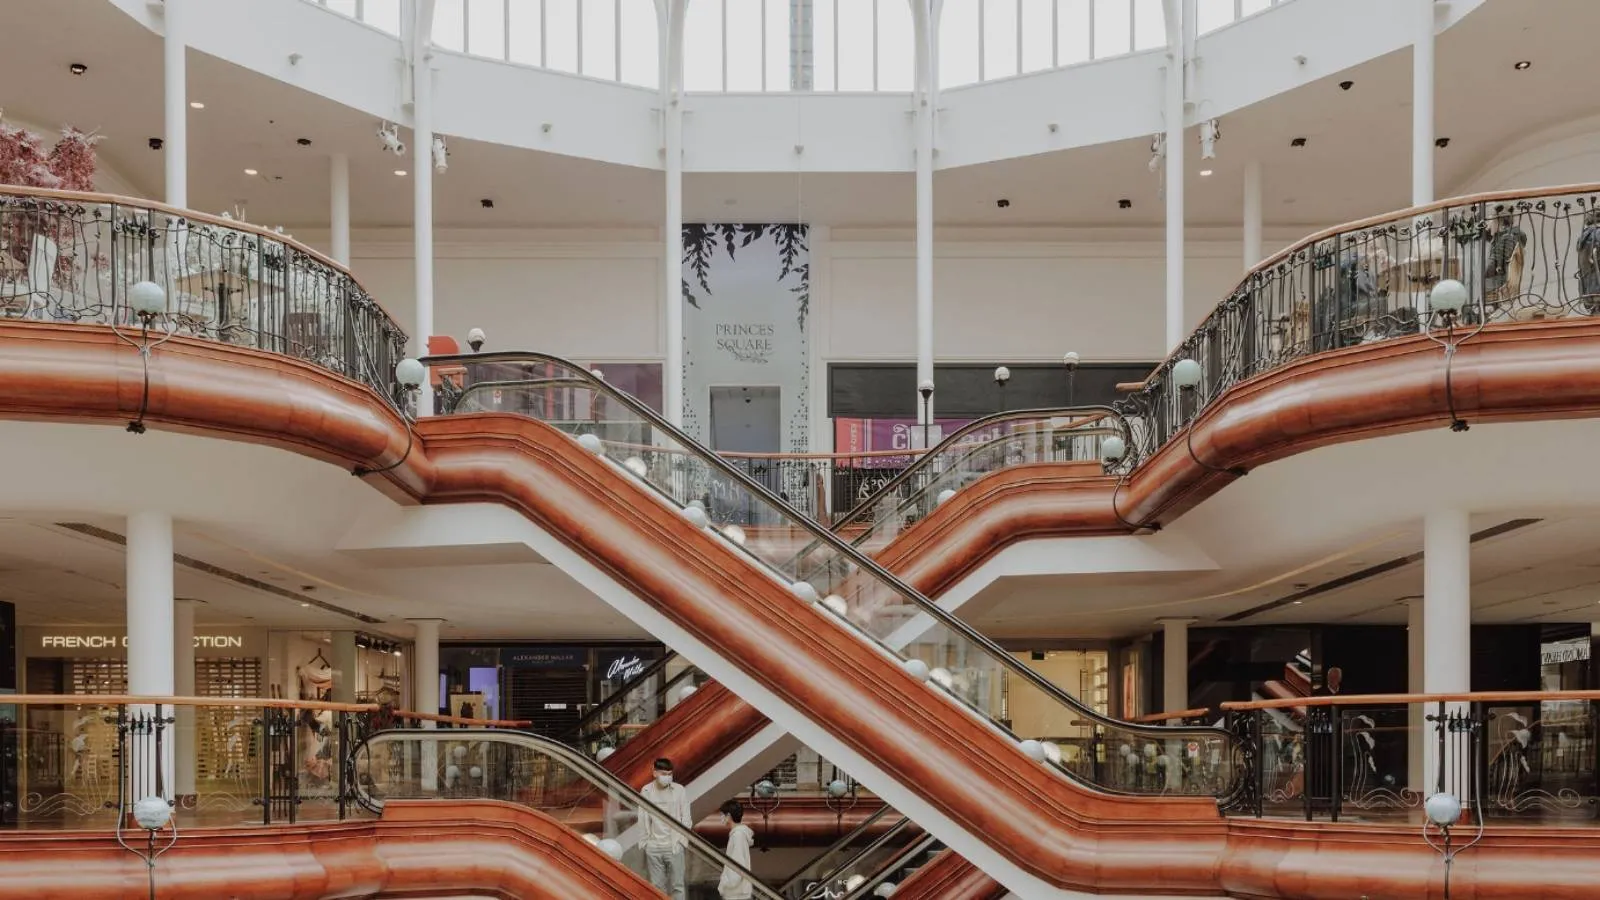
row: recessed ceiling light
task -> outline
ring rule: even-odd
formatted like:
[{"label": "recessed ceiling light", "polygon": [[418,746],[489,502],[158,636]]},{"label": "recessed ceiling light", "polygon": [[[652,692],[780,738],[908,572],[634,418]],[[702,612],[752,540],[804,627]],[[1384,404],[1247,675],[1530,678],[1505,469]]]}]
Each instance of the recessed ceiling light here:
[{"label": "recessed ceiling light", "polygon": [[1294,600],[1292,605],[1302,605],[1304,601],[1300,600]]},{"label": "recessed ceiling light", "polygon": [[248,176],[255,176],[259,174],[258,170],[251,168],[247,168],[242,171]]},{"label": "recessed ceiling light", "polygon": [[301,602],[300,606],[303,607],[309,607],[312,605],[308,602]]},{"label": "recessed ceiling light", "polygon": [[190,108],[198,110],[205,108],[206,104],[200,101],[191,101],[189,104]]},{"label": "recessed ceiling light", "polygon": [[1200,177],[1209,177],[1213,175],[1213,170],[1209,169],[1199,171]]},{"label": "recessed ceiling light", "polygon": [[1530,68],[1534,64],[1529,60],[1524,60],[1514,63],[1514,69],[1518,71],[1524,71]]},{"label": "recessed ceiling light", "polygon": [[88,71],[88,67],[84,64],[75,62],[69,65],[69,70],[72,74],[81,76]]},{"label": "recessed ceiling light", "polygon": [[396,176],[405,176],[408,174],[406,170],[398,169],[393,171]]}]

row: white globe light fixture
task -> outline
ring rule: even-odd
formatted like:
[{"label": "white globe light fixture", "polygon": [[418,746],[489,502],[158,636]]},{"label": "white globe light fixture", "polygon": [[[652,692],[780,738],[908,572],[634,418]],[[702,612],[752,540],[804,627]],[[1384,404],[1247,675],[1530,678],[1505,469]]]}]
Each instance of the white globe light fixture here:
[{"label": "white globe light fixture", "polygon": [[623,855],[623,847],[617,840],[608,838],[601,840],[597,846],[604,853],[614,859],[620,860]]},{"label": "white globe light fixture", "polygon": [[1080,364],[1080,354],[1074,351],[1069,351],[1063,355],[1062,360],[1063,364],[1069,369],[1074,369]]},{"label": "white globe light fixture", "polygon": [[472,779],[477,780],[482,778],[483,772],[482,768],[478,766],[472,766],[469,770],[469,774]]},{"label": "white globe light fixture", "polygon": [[848,786],[843,780],[837,779],[833,779],[827,786],[827,793],[832,797],[836,799],[844,797],[848,792]]},{"label": "white globe light fixture", "polygon": [[891,882],[884,882],[877,886],[874,891],[874,895],[878,897],[889,897],[893,895],[896,889],[896,885]]},{"label": "white globe light fixture", "polygon": [[1459,315],[1468,302],[1469,294],[1467,287],[1460,280],[1444,279],[1435,284],[1429,293],[1429,307],[1432,312],[1448,316]]},{"label": "white globe light fixture", "polygon": [[798,598],[807,603],[815,603],[819,601],[819,596],[816,590],[810,583],[802,581],[796,581],[791,586],[791,592]]},{"label": "white globe light fixture", "polygon": [[167,311],[167,296],[165,290],[159,285],[150,281],[141,281],[131,286],[128,290],[127,298],[132,311],[138,316],[146,321]]},{"label": "white globe light fixture", "polygon": [[1202,368],[1198,362],[1190,358],[1185,358],[1174,364],[1172,371],[1172,378],[1175,385],[1181,389],[1193,389],[1199,384],[1202,378]]},{"label": "white globe light fixture", "polygon": [[919,393],[926,394],[930,394],[934,392],[935,385],[931,379],[925,379],[919,382],[918,389]]},{"label": "white globe light fixture", "polygon": [[694,695],[698,688],[693,684],[686,684],[679,690],[678,695],[680,701],[685,700]]},{"label": "white globe light fixture", "polygon": [[1046,758],[1046,753],[1043,745],[1040,741],[1032,739],[1023,740],[1019,745],[1019,749],[1029,758],[1037,762],[1043,762]]},{"label": "white globe light fixture", "polygon": [[1101,442],[1101,457],[1104,462],[1113,464],[1122,461],[1126,455],[1126,443],[1121,437],[1111,436]]},{"label": "white globe light fixture", "polygon": [[956,491],[952,489],[945,489],[938,494],[936,500],[936,505],[942,505],[955,496]]},{"label": "white globe light fixture", "polygon": [[637,477],[644,478],[648,475],[648,465],[640,456],[630,456],[623,463],[624,468]]},{"label": "white globe light fixture", "polygon": [[777,794],[777,787],[772,781],[764,779],[756,784],[754,790],[757,796],[765,799],[769,799]]},{"label": "white globe light fixture", "polygon": [[595,758],[597,762],[603,763],[613,755],[616,751],[613,747],[605,746],[596,753]]},{"label": "white globe light fixture", "polygon": [[604,446],[602,441],[597,435],[590,433],[586,433],[578,436],[577,443],[586,450],[597,455],[604,452]]},{"label": "white globe light fixture", "polygon": [[704,509],[698,506],[687,506],[682,509],[682,513],[685,519],[692,525],[697,528],[704,528],[709,524],[709,519]]},{"label": "white globe light fixture", "polygon": [[480,350],[486,341],[486,336],[484,330],[480,328],[476,327],[469,329],[467,337],[468,343],[472,350],[476,352]]},{"label": "white globe light fixture", "polygon": [[133,815],[136,822],[143,829],[154,832],[164,828],[169,822],[171,818],[171,806],[166,799],[159,796],[148,796],[136,802],[133,809]]},{"label": "white globe light fixture", "polygon": [[822,605],[837,615],[842,617],[847,613],[848,609],[847,601],[841,596],[836,594],[830,594],[821,601]]},{"label": "white globe light fixture", "polygon": [[1003,387],[1010,379],[1011,375],[1010,369],[1003,365],[998,367],[994,371],[994,378],[995,382]]},{"label": "white globe light fixture", "polygon": [[947,689],[953,685],[953,677],[949,670],[942,667],[932,669],[929,673],[929,680]]},{"label": "white globe light fixture", "polygon": [[1459,822],[1463,809],[1461,801],[1453,794],[1442,792],[1433,794],[1425,800],[1424,808],[1429,821],[1441,828],[1447,828],[1453,826]]},{"label": "white globe light fixture", "polygon": [[401,360],[395,365],[395,379],[403,387],[409,390],[414,390],[421,386],[426,377],[426,367],[417,359],[408,357]]},{"label": "white globe light fixture", "polygon": [[745,530],[737,524],[730,523],[722,528],[722,532],[727,539],[740,546],[744,546],[747,540],[747,536]]},{"label": "white globe light fixture", "polygon": [[600,368],[590,369],[590,374],[597,380],[604,381],[604,373]]},{"label": "white globe light fixture", "polygon": [[846,880],[845,885],[846,891],[853,891],[861,886],[866,881],[865,876],[858,874],[850,875]]},{"label": "white globe light fixture", "polygon": [[906,672],[918,681],[925,681],[929,678],[930,670],[928,664],[923,660],[915,658],[904,660],[902,665]]}]

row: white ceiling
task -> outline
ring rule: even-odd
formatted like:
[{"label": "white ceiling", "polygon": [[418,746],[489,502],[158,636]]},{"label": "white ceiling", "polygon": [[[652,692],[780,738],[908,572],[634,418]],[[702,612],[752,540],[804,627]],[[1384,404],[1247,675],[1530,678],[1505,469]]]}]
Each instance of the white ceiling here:
[{"label": "white ceiling", "polygon": [[[1322,226],[1404,206],[1409,203],[1410,57],[1405,52],[1382,58],[1233,114],[1224,121],[1218,159],[1202,165],[1191,145],[1187,219],[1195,225],[1239,223],[1244,161],[1259,158],[1265,165],[1268,225]],[[326,227],[327,154],[344,151],[351,157],[353,221],[359,227],[410,224],[410,184],[392,171],[413,166],[379,150],[370,116],[191,51],[189,95],[207,107],[190,113],[190,205],[215,212],[243,203],[251,221],[304,228]],[[1600,5],[1587,0],[1493,0],[1440,37],[1438,52],[1437,130],[1452,143],[1437,154],[1439,192],[1448,194],[1485,166],[1500,149],[1533,131],[1600,108],[1575,86],[1587,83],[1591,55],[1587,37],[1600,27]],[[160,41],[103,0],[12,0],[1,13],[8,39],[0,64],[0,104],[15,118],[43,124],[70,123],[104,133],[103,159],[151,197],[161,193],[163,154],[145,146],[160,130]],[[454,139],[450,172],[436,180],[436,220],[440,226],[657,226],[663,214],[662,176],[657,172]],[[1157,178],[1148,171],[1149,143],[1143,139],[938,172],[935,217],[944,225],[1154,225],[1162,220]],[[688,220],[805,220],[835,226],[906,225],[914,219],[913,184],[909,174],[695,174],[685,180],[685,213]],[[91,67],[81,78],[67,71],[75,60]],[[1512,71],[1519,58],[1536,62],[1526,73]],[[1311,139],[1301,151],[1288,147],[1295,135]],[[1132,210],[1117,210],[1116,200],[1133,199]],[[495,200],[493,211],[480,208],[482,197]]]}]

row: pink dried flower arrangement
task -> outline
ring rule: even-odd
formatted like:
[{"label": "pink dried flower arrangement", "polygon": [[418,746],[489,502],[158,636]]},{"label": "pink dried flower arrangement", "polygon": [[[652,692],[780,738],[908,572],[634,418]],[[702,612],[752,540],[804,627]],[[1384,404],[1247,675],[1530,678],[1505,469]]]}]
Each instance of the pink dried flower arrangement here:
[{"label": "pink dried flower arrangement", "polygon": [[94,146],[101,138],[70,127],[63,129],[61,139],[47,152],[40,136],[25,129],[0,122],[0,183],[29,187],[83,191],[92,190],[97,161]]}]

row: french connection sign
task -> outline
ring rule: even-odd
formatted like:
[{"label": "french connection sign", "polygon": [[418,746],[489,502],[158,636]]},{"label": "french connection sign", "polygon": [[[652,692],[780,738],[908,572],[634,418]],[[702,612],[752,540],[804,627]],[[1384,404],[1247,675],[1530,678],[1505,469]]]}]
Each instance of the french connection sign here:
[{"label": "french connection sign", "polygon": [[[125,629],[110,628],[31,626],[20,629],[22,655],[30,657],[61,658],[84,657],[120,657],[126,654],[128,639]],[[218,657],[258,658],[264,656],[267,642],[265,629],[209,626],[197,626],[193,640],[196,656]]]}]

